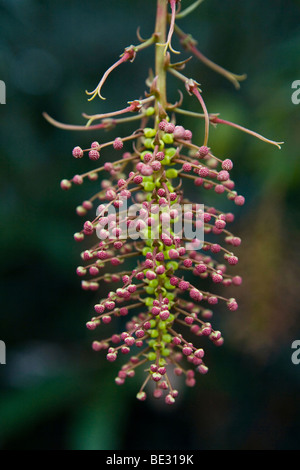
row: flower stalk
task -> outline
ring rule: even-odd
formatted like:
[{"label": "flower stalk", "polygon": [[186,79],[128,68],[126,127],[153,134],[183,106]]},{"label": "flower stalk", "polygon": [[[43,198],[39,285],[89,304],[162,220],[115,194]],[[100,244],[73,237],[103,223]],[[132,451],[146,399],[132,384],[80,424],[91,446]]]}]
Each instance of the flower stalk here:
[{"label": "flower stalk", "polygon": [[[92,343],[94,351],[105,351],[108,362],[115,362],[120,356],[131,357],[120,369],[115,380],[118,386],[134,376],[137,368],[143,368],[146,376],[136,397],[143,402],[150,392],[156,398],[164,397],[165,403],[172,405],[179,393],[172,385],[174,375],[185,377],[186,386],[193,387],[197,381],[195,371],[202,375],[208,372],[204,350],[198,346],[199,339],[206,336],[215,346],[221,346],[224,340],[221,333],[212,327],[213,307],[221,302],[233,313],[239,306],[231,293],[226,296],[203,289],[203,283],[209,280],[212,285],[222,285],[225,289],[240,286],[243,278],[229,271],[239,262],[234,250],[241,245],[241,240],[227,228],[234,220],[234,214],[210,205],[209,192],[225,196],[237,206],[242,206],[246,199],[237,192],[235,184],[230,175],[234,163],[230,159],[214,155],[209,145],[209,125],[225,124],[237,128],[262,140],[280,147],[280,143],[269,140],[241,126],[219,118],[219,114],[209,113],[197,81],[187,78],[182,72],[188,61],[171,64],[171,54],[176,52],[171,45],[173,33],[179,33],[179,38],[197,56],[194,45],[176,25],[176,19],[185,16],[203,2],[199,0],[180,12],[181,0],[157,0],[156,22],[153,36],[139,45],[126,48],[124,54],[104,75],[90,95],[89,101],[101,95],[102,87],[111,73],[124,62],[133,61],[137,52],[151,46],[155,47],[155,77],[148,77],[146,99],[128,101],[128,106],[107,114],[83,115],[87,122],[84,127],[59,123],[45,113],[45,118],[53,125],[66,130],[111,130],[124,123],[138,125],[128,136],[120,136],[105,142],[93,141],[88,149],[75,146],[72,153],[77,160],[87,156],[94,163],[108,155],[113,155],[114,161],[109,159],[100,166],[61,182],[61,188],[66,191],[88,179],[97,185],[96,193],[77,207],[76,213],[84,219],[81,230],[74,234],[75,240],[86,245],[81,254],[82,262],[77,271],[83,289],[99,292],[93,315],[86,325],[89,330],[96,330],[123,316],[127,319],[125,330]],[[199,101],[201,114],[181,109],[183,95],[175,105],[169,104],[167,92],[167,72],[183,83],[187,92]],[[181,115],[187,115],[204,121],[202,146],[195,144],[192,131],[183,127],[176,119]],[[201,205],[187,197],[184,190],[184,180],[193,185],[205,201]],[[242,78],[229,73],[222,74],[236,82]],[[103,297],[103,283],[111,287],[108,295]],[[104,177],[98,184],[99,176],[103,173]],[[135,115],[124,117],[128,112]],[[91,213],[96,209],[96,217]],[[218,67],[211,67],[219,72]]]}]

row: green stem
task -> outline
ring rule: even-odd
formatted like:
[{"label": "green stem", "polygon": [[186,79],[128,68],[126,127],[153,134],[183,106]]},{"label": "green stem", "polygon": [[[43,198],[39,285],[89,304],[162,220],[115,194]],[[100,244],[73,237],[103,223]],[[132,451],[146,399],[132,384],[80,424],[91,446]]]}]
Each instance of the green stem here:
[{"label": "green stem", "polygon": [[157,9],[155,31],[156,34],[159,35],[159,43],[156,43],[155,50],[155,74],[157,78],[157,87],[160,95],[156,103],[157,108],[156,110],[156,114],[158,117],[158,102],[165,109],[167,101],[166,94],[166,71],[165,64],[164,45],[166,41],[167,25],[167,0],[157,0]]}]

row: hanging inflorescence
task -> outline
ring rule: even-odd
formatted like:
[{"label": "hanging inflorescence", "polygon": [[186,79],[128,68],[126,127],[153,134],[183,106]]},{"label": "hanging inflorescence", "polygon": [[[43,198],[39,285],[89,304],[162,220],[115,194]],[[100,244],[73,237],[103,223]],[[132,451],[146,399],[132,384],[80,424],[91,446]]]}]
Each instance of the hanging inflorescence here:
[{"label": "hanging inflorescence", "polygon": [[[106,114],[84,115],[87,120],[85,127],[61,124],[44,114],[51,123],[63,129],[78,130],[109,130],[124,124],[137,123],[136,129],[128,136],[120,136],[108,142],[93,141],[87,150],[77,146],[73,150],[73,155],[77,160],[87,155],[92,162],[103,161],[103,154],[113,155],[114,161],[103,162],[101,166],[61,182],[62,189],[67,190],[73,185],[80,185],[86,180],[97,181],[101,172],[105,173],[96,194],[77,207],[77,214],[85,218],[82,229],[73,236],[77,242],[89,241],[89,248],[82,252],[82,265],[77,268],[77,275],[85,278],[82,282],[82,289],[97,291],[103,282],[111,284],[111,290],[106,298],[100,298],[94,307],[95,313],[86,326],[91,330],[110,323],[116,317],[127,317],[126,330],[92,344],[95,351],[106,350],[107,361],[114,362],[120,355],[131,356],[128,362],[122,366],[115,380],[119,386],[135,374],[135,369],[140,366],[145,370],[146,377],[136,397],[143,401],[146,397],[146,385],[150,380],[154,386],[153,394],[157,398],[164,396],[166,404],[173,404],[178,393],[172,386],[172,374],[184,375],[188,386],[195,385],[195,371],[205,375],[209,369],[204,361],[204,350],[198,346],[199,337],[205,336],[217,346],[224,344],[221,332],[214,329],[211,323],[213,305],[223,302],[231,312],[239,308],[235,298],[218,295],[202,288],[204,280],[227,287],[241,285],[242,277],[227,270],[239,262],[234,250],[242,241],[228,229],[235,218],[232,213],[223,211],[206,203],[202,204],[189,200],[184,191],[184,182],[188,181],[195,186],[196,201],[204,190],[225,196],[234,204],[242,206],[245,200],[236,190],[230,175],[233,165],[230,159],[217,157],[209,146],[209,130],[211,125],[223,124],[240,129],[280,148],[280,143],[270,141],[258,134],[208,112],[198,83],[182,74],[187,61],[171,63],[171,53],[177,54],[170,43],[176,33],[182,46],[210,67],[230,80],[238,88],[245,76],[235,75],[210,61],[198,50],[196,41],[177,26],[176,21],[194,10],[201,0],[181,11],[179,0],[157,0],[156,32],[147,40],[140,39],[140,45],[127,47],[121,57],[104,75],[95,90],[87,92],[90,100],[98,96],[102,98],[102,88],[110,73],[123,63],[134,60],[137,53],[146,47],[155,46],[156,54],[155,73],[147,79],[148,89],[143,98],[133,100],[123,109]],[[167,99],[166,88],[167,73],[183,82],[187,92],[199,101],[202,113],[193,113],[182,109],[182,94],[178,103],[170,104]],[[204,122],[203,142],[200,146],[193,142],[192,131],[181,126],[178,119],[182,115],[192,116]],[[86,217],[96,209],[96,216]]]}]

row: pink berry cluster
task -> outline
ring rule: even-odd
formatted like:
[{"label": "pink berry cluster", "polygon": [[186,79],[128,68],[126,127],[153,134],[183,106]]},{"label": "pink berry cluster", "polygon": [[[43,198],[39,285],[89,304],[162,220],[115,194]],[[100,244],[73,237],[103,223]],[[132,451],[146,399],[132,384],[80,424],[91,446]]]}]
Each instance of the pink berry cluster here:
[{"label": "pink berry cluster", "polygon": [[[141,366],[145,373],[145,379],[137,395],[138,400],[145,400],[148,392],[156,398],[163,398],[167,404],[173,404],[178,394],[172,385],[174,375],[183,376],[188,387],[195,386],[196,374],[206,374],[208,370],[204,350],[199,347],[200,337],[207,337],[216,347],[223,344],[222,333],[212,327],[213,307],[222,302],[232,313],[239,307],[235,298],[214,293],[213,285],[217,284],[229,288],[241,285],[243,279],[233,271],[238,260],[234,250],[241,245],[241,239],[231,232],[230,225],[234,220],[234,214],[209,204],[210,194],[220,195],[220,207],[225,196],[236,206],[242,206],[246,200],[237,191],[230,173],[233,168],[231,159],[215,155],[208,144],[210,125],[224,124],[239,128],[266,141],[262,136],[208,113],[198,83],[181,74],[186,62],[171,64],[171,53],[177,53],[171,46],[172,35],[176,32],[183,46],[200,58],[195,43],[177,27],[175,20],[186,15],[191,8],[181,11],[181,2],[177,0],[157,0],[157,15],[155,32],[149,39],[126,49],[119,60],[107,71],[94,91],[87,94],[101,97],[101,90],[109,74],[124,62],[134,60],[136,53],[154,44],[156,52],[156,73],[147,80],[148,89],[144,98],[130,101],[124,109],[106,114],[84,116],[89,120],[84,127],[59,124],[47,115],[49,121],[61,128],[79,130],[112,130],[124,123],[136,124],[131,135],[117,137],[108,142],[93,141],[86,150],[76,145],[72,154],[77,160],[87,156],[94,165],[99,160],[101,164],[84,173],[62,181],[61,188],[67,190],[88,180],[96,183],[96,193],[77,207],[77,214],[84,218],[81,229],[73,236],[77,242],[87,243],[81,254],[81,264],[77,269],[77,274],[82,280],[82,288],[99,293],[92,318],[85,325],[93,331],[100,327],[105,337],[105,326],[121,317],[126,318],[124,331],[93,342],[94,351],[104,351],[109,362],[114,362],[124,356],[128,359],[121,367],[115,380],[117,385],[123,385],[127,379],[134,377],[136,369]],[[166,77],[167,73],[183,82],[188,93],[199,101],[202,113],[196,115],[204,124],[204,132],[197,130],[197,136],[178,123],[182,114],[189,116],[189,112],[182,109],[182,96],[176,104],[169,103],[166,96]],[[188,250],[184,235],[175,229],[179,206],[188,205],[190,209],[184,212],[184,223],[191,228],[203,228],[204,239],[195,238]],[[194,201],[189,200],[184,191],[184,183],[194,186]],[[244,78],[222,70],[224,75],[236,84]],[[139,203],[138,214],[129,215],[128,206]],[[108,296],[102,297],[103,283],[107,285]],[[213,291],[203,290],[209,279]],[[203,209],[199,209],[198,201],[204,202]],[[158,236],[152,237],[154,225]],[[108,208],[115,208],[114,214],[109,212]],[[167,37],[167,19],[170,25]],[[197,144],[202,135],[203,143]],[[99,180],[100,173],[105,175]]]}]

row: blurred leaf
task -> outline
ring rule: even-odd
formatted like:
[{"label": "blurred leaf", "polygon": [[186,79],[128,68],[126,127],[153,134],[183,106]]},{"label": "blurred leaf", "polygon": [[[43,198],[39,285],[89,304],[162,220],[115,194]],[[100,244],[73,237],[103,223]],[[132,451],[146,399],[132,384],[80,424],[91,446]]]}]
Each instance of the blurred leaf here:
[{"label": "blurred leaf", "polygon": [[110,370],[107,374],[100,373],[102,380],[95,383],[94,391],[87,402],[82,403],[74,417],[71,425],[69,442],[71,450],[120,450],[122,447],[124,428],[130,408],[129,403],[129,392],[134,395],[134,384],[129,383],[122,387],[117,387],[114,381],[114,376]]},{"label": "blurred leaf", "polygon": [[83,400],[88,391],[87,382],[80,376],[71,375],[65,374],[65,375],[46,380],[36,386],[18,390],[12,390],[8,392],[2,393],[0,400],[0,439],[5,441],[15,435],[29,430],[42,420],[46,420],[59,411],[59,410],[71,408],[75,402]]}]

